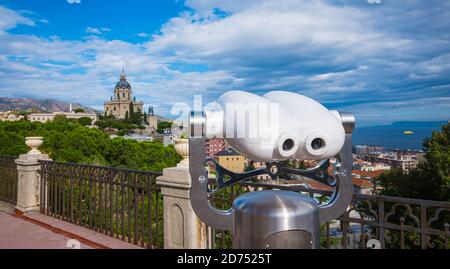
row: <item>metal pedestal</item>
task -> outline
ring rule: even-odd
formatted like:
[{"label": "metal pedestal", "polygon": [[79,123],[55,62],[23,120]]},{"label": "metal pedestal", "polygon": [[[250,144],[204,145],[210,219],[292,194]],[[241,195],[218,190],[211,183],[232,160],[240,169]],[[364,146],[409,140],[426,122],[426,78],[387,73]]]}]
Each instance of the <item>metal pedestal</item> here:
[{"label": "metal pedestal", "polygon": [[307,196],[292,192],[284,191],[259,191],[246,194],[239,197],[233,203],[234,228],[233,248],[238,249],[306,249],[319,248],[319,237],[320,233],[319,226],[319,209],[316,202],[311,198]]}]

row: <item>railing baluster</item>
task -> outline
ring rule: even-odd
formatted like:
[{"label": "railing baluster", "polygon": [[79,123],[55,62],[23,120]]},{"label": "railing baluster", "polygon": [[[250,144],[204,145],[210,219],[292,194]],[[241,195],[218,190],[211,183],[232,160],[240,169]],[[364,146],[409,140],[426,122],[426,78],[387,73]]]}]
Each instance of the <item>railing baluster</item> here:
[{"label": "railing baluster", "polygon": [[103,188],[103,182],[104,176],[102,172],[101,175],[98,176],[99,184],[98,182],[99,196],[98,202],[99,206],[99,232],[103,232],[103,214],[102,216],[103,211],[102,208],[103,210],[102,202],[103,202],[102,198]]},{"label": "railing baluster", "polygon": [[158,239],[160,235],[159,231],[160,231],[159,227],[160,223],[159,213],[160,199],[161,195],[160,190],[159,188],[158,190],[155,194],[156,198],[156,205],[155,209],[156,225],[155,234],[157,239],[156,240],[156,245],[157,245],[161,248],[164,246],[159,245],[159,243]]},{"label": "railing baluster", "polygon": [[385,249],[385,238],[384,219],[384,202],[383,200],[379,200],[378,203],[378,217],[379,233],[379,237],[380,245],[381,249]]},{"label": "railing baluster", "polygon": [[365,218],[365,214],[366,213],[362,212],[360,214],[361,219],[361,223],[360,242],[360,247],[361,249],[365,249],[365,224],[364,222]]},{"label": "railing baluster", "polygon": [[54,201],[54,206],[53,215],[56,219],[58,216],[57,217],[58,212],[58,205],[57,201],[58,197],[58,186],[57,177],[56,179],[54,175],[52,175],[54,183],[54,191],[53,195]]},{"label": "railing baluster", "polygon": [[78,190],[79,194],[78,201],[78,211],[76,215],[77,220],[76,223],[79,223],[80,226],[86,226],[87,219],[86,218],[83,222],[83,214],[84,208],[82,207],[83,205],[83,198],[85,189],[84,186],[86,184],[83,184],[83,167],[79,166],[77,170],[78,176]]},{"label": "railing baluster", "polygon": [[109,201],[110,201],[109,205],[110,209],[109,212],[110,216],[109,217],[109,234],[112,238],[114,236],[113,219],[113,197],[114,199],[113,191],[114,177],[115,175],[113,170],[110,171],[109,186],[109,191],[110,189],[109,197]]},{"label": "railing baluster", "polygon": [[94,172],[95,177],[92,179],[93,183],[93,195],[94,193],[93,202],[93,224],[94,230],[98,231],[97,218],[98,218],[97,213],[97,204],[98,204],[97,199],[98,183],[99,185],[98,177],[97,179],[95,173]]},{"label": "railing baluster", "polygon": [[104,184],[103,182],[104,192],[104,207],[103,218],[104,222],[103,226],[104,234],[108,235],[108,229],[109,224],[108,217],[109,210],[108,209],[109,204],[108,201],[108,186],[110,173],[107,172],[109,171],[105,171]]},{"label": "railing baluster", "polygon": [[134,175],[133,185],[133,198],[134,216],[134,244],[138,244],[138,238],[139,234],[138,227],[138,210],[137,191],[138,191],[137,184],[137,177],[138,176]]},{"label": "railing baluster", "polygon": [[[343,233],[342,240],[342,244],[344,249],[347,249],[348,247],[348,226],[349,222],[345,221],[344,221],[341,223],[342,227],[342,235]],[[343,213],[347,216],[348,216],[348,213]]]},{"label": "railing baluster", "polygon": [[45,164],[46,174],[46,180],[48,185],[47,190],[48,194],[47,195],[47,204],[46,213],[49,217],[51,214],[52,201],[52,197],[53,183],[51,177],[47,169],[48,169],[48,164]]},{"label": "railing baluster", "polygon": [[[141,196],[140,194],[141,204],[141,218],[140,216],[141,224],[141,243],[141,247],[145,247],[145,214],[144,210],[145,204],[145,187],[143,187],[141,190]],[[143,178],[145,184],[145,179],[147,179],[148,178],[144,177]],[[142,186],[141,184],[140,186]],[[144,186],[146,185],[142,185]]]},{"label": "railing baluster", "polygon": [[115,197],[115,228],[115,237],[118,238],[119,232],[118,233],[119,227],[119,196],[120,186],[118,181],[117,183],[118,178],[120,175],[120,173],[117,173],[114,179]]},{"label": "railing baluster", "polygon": [[122,173],[121,180],[121,200],[122,204],[121,209],[121,228],[122,240],[125,240],[125,234],[124,219],[125,217],[124,212],[125,208],[124,189],[124,173]]},{"label": "railing baluster", "polygon": [[449,249],[449,231],[450,225],[447,223],[445,223],[444,226],[445,234],[444,239],[445,237],[444,241],[445,245],[445,249]]},{"label": "railing baluster", "polygon": [[40,174],[40,212],[41,214],[45,214],[45,186],[46,186],[45,182],[45,178],[43,172],[42,165],[41,161],[40,163],[41,167],[39,172]]},{"label": "railing baluster", "polygon": [[130,188],[130,183],[129,176],[130,175],[126,174],[126,187],[127,205],[127,216],[128,234],[128,242],[131,243],[132,232],[131,217],[131,207]]},{"label": "railing baluster", "polygon": [[326,239],[327,249],[330,249],[331,247],[330,231],[330,222],[327,222],[326,225]]},{"label": "railing baluster", "polygon": [[148,218],[147,222],[148,226],[148,248],[152,248],[152,222],[153,224],[152,217],[152,191],[151,186],[152,188],[151,178],[149,178],[147,184],[148,203],[148,209],[147,207],[148,213]]},{"label": "railing baluster", "polygon": [[91,228],[93,227],[92,224],[93,224],[92,217],[92,209],[93,211],[92,205],[93,201],[92,196],[92,189],[93,187],[91,175],[91,168],[88,168],[88,173],[87,177],[89,186],[89,221],[89,228],[93,229]]},{"label": "railing baluster", "polygon": [[74,202],[74,189],[75,175],[76,167],[73,167],[72,174],[70,177],[70,222],[73,223],[74,221],[74,212],[73,208]]},{"label": "railing baluster", "polygon": [[405,219],[404,217],[400,217],[400,249],[405,249],[405,234],[404,227]]},{"label": "railing baluster", "polygon": [[424,204],[420,204],[420,228],[421,232],[420,233],[421,243],[421,247],[422,249],[426,249],[427,247],[427,236],[428,236],[425,231],[426,231],[427,225],[427,209],[425,205]]}]

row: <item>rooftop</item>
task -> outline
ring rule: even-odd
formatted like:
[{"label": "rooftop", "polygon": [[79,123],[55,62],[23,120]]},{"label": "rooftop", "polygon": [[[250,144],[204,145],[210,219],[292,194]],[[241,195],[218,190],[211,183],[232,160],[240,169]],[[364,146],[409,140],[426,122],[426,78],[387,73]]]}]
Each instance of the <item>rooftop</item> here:
[{"label": "rooftop", "polygon": [[116,89],[120,88],[124,88],[131,89],[131,87],[130,83],[127,82],[126,77],[126,76],[123,70],[122,69],[122,74],[121,74],[119,82],[118,81],[115,87]]},{"label": "rooftop", "polygon": [[229,149],[226,150],[223,150],[215,154],[215,156],[219,157],[220,156],[242,156],[233,150]]}]

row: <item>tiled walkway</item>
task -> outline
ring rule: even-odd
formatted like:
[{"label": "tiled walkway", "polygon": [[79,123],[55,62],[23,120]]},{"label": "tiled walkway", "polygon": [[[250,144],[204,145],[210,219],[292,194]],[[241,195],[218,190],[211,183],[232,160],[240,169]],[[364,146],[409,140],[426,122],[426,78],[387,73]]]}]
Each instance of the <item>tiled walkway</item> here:
[{"label": "tiled walkway", "polygon": [[[70,241],[71,238],[52,232],[52,231],[14,216],[5,212],[0,212],[0,249],[67,249],[71,244],[78,248],[78,241]],[[81,249],[89,249],[90,247],[83,244],[80,244]]]},{"label": "tiled walkway", "polygon": [[23,215],[14,214],[14,208],[10,205],[0,202],[0,249],[86,249],[99,248],[126,249],[139,248],[139,247],[75,225],[48,217],[37,213],[31,213]]}]

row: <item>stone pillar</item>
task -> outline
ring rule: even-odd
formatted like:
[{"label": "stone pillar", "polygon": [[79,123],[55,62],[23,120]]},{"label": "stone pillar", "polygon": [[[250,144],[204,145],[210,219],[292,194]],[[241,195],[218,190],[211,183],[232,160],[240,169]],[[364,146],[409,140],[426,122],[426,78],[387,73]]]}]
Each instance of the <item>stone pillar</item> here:
[{"label": "stone pillar", "polygon": [[[191,205],[190,199],[191,179],[189,169],[185,164],[187,160],[183,160],[177,167],[167,168],[163,170],[163,175],[157,178],[157,184],[160,185],[163,197],[164,213],[164,249],[207,249],[207,226],[198,219]],[[187,154],[181,154],[182,156]]]},{"label": "stone pillar", "polygon": [[18,184],[17,203],[16,210],[23,212],[38,211],[40,202],[40,178],[39,171],[40,167],[39,160],[49,160],[49,156],[41,153],[36,149],[42,144],[42,138],[27,138],[27,145],[33,149],[29,153],[21,155],[16,161],[18,172]]}]

